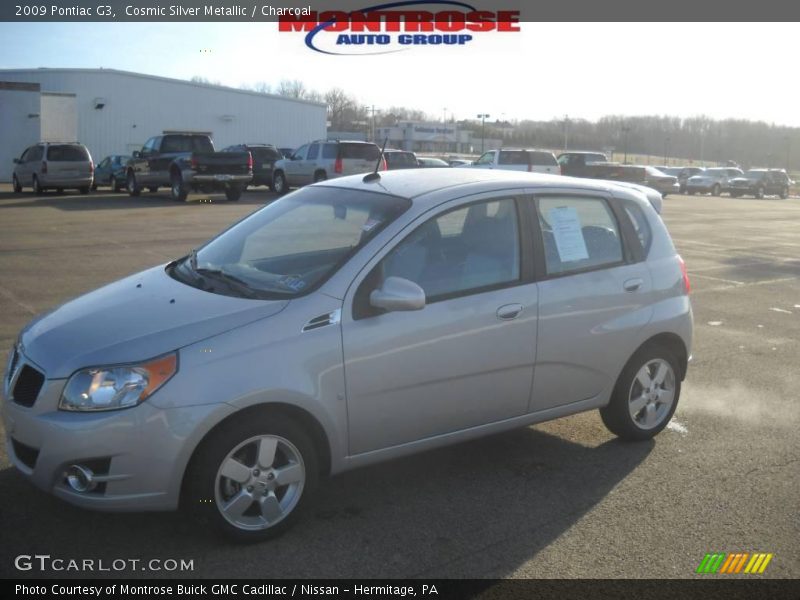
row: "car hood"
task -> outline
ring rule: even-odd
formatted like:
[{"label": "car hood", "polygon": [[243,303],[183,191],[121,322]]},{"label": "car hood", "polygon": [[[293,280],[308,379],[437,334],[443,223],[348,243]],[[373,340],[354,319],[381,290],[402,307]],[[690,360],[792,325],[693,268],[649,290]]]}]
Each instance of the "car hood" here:
[{"label": "car hood", "polygon": [[255,300],[226,296],[203,291],[180,282],[169,276],[162,265],[125,278],[70,301],[31,322],[21,333],[20,340],[24,355],[44,370],[49,379],[66,378],[76,370],[87,367],[136,362],[160,355],[280,312],[288,304],[288,300],[275,301]]}]

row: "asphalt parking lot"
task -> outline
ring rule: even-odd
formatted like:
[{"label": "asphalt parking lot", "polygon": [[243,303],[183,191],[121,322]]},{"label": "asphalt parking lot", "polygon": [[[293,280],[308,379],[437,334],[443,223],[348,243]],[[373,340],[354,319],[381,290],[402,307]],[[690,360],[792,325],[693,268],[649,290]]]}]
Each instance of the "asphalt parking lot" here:
[{"label": "asphalt parking lot", "polygon": [[[194,572],[168,575],[263,578],[284,577],[625,577],[642,578],[691,577],[706,552],[774,552],[774,557],[763,577],[800,578],[800,453],[797,430],[800,418],[800,200],[671,196],[665,200],[663,216],[690,271],[696,327],[694,357],[673,424],[651,443],[622,444],[609,435],[596,413],[584,414],[344,474],[325,483],[305,519],[280,540],[253,546],[235,546],[214,538],[178,514],[98,514],[73,508],[33,488],[12,469],[4,450],[0,457],[0,576],[80,576],[70,572],[17,572],[12,561],[19,554],[44,554],[64,558],[173,558],[194,560]],[[13,194],[8,185],[0,185],[0,354],[4,359],[20,328],[35,314],[117,278],[182,255],[226,225],[260,207],[269,196],[264,187],[248,193],[238,203],[176,204],[165,195],[144,194],[138,198],[100,192],[89,196]],[[163,572],[136,572],[132,575],[165,576]]]}]

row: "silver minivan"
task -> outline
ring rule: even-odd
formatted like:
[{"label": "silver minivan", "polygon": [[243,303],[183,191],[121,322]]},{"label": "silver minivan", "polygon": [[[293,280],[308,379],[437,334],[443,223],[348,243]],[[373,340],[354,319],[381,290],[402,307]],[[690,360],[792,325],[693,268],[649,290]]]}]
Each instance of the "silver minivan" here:
[{"label": "silver minivan", "polygon": [[304,187],[251,214],[184,257],[117,281],[37,317],[23,329],[12,351],[4,377],[4,414],[9,460],[38,487],[78,506],[115,511],[187,509],[240,541],[267,538],[284,530],[294,521],[323,476],[404,455],[594,409],[613,433],[626,440],[647,440],[664,429],[676,409],[691,352],[692,319],[687,272],[653,203],[637,186],[517,172],[433,168],[348,177]]},{"label": "silver minivan", "polygon": [[31,187],[35,195],[50,189],[55,189],[60,192],[68,188],[78,189],[82,194],[88,194],[93,184],[94,166],[91,156],[85,145],[77,143],[40,143],[26,149],[20,157],[14,159],[15,166],[12,177],[13,190],[18,193],[25,187]]}]

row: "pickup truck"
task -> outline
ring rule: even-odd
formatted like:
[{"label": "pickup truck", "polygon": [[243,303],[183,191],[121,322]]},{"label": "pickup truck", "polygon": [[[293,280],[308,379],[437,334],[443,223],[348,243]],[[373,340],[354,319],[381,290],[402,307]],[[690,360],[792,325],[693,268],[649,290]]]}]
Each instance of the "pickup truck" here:
[{"label": "pickup truck", "polygon": [[224,192],[228,200],[237,201],[252,178],[253,160],[250,152],[216,152],[210,137],[203,134],[175,133],[151,137],[139,151],[134,151],[126,170],[126,185],[129,195],[137,197],[145,186],[153,193],[161,186],[170,186],[172,199],[184,202],[190,192],[217,193]]}]

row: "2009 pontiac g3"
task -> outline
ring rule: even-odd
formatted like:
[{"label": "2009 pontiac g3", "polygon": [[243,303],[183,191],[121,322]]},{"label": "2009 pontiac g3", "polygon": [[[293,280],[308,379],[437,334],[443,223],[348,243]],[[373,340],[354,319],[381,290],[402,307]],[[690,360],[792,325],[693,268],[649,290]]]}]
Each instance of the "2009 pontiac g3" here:
[{"label": "2009 pontiac g3", "polygon": [[525,173],[452,170],[390,172],[323,182],[292,193],[243,219],[186,257],[130,276],[65,304],[26,325],[12,351],[3,382],[8,454],[15,466],[37,486],[79,506],[118,511],[176,509],[180,502],[243,541],[270,537],[290,526],[323,475],[595,408],[613,434],[630,441],[651,438],[665,427],[676,409],[691,350],[692,320],[687,273],[656,210],[661,203],[634,186]]}]

